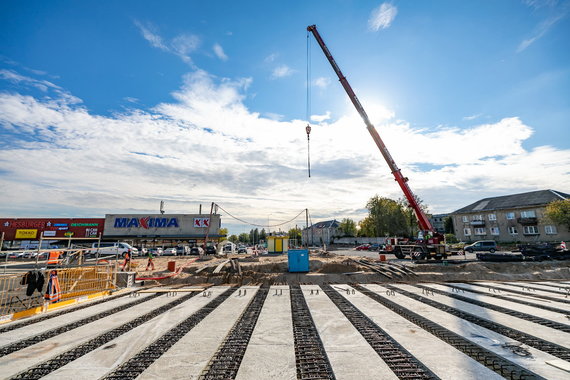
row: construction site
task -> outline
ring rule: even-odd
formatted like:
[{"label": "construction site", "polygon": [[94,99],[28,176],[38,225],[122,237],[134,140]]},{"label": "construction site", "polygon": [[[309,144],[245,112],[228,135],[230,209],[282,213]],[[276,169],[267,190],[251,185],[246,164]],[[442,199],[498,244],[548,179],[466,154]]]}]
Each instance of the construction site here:
[{"label": "construction site", "polygon": [[[267,249],[258,250],[257,246],[243,247],[245,252],[225,251],[220,216],[214,203],[209,213],[175,214],[109,214],[97,220],[24,221],[15,219],[2,221],[10,231],[11,244],[27,234],[40,241],[34,249],[3,251],[0,284],[0,377],[4,379],[288,379],[570,379],[570,256],[565,244],[522,248],[518,254],[492,246],[483,254],[464,249],[454,250],[433,226],[370,120],[313,24],[306,29],[315,38],[361,118],[415,216],[421,234],[415,239],[387,238],[381,250],[363,253],[350,246],[290,244],[281,236],[268,237]],[[119,240],[172,242],[173,256],[134,254],[135,249]],[[65,230],[74,226],[86,231],[84,239],[67,232],[68,248],[43,248],[42,241],[58,237],[55,227]],[[196,251],[176,255],[175,240],[190,241]],[[72,246],[76,238],[88,247]],[[307,144],[311,128],[307,126]]]}]

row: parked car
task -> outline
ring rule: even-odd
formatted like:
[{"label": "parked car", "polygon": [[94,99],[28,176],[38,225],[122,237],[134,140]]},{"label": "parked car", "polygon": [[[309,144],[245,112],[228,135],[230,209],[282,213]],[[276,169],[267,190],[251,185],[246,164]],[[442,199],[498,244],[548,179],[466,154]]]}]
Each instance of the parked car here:
[{"label": "parked car", "polygon": [[190,249],[190,255],[200,255],[203,250],[199,247],[195,246]]},{"label": "parked car", "polygon": [[97,242],[92,244],[91,251],[90,249],[89,254],[94,255],[99,251],[99,255],[116,255],[117,253],[121,256],[124,257],[127,252],[131,253],[132,256],[138,256],[139,252],[137,248],[132,247],[130,244],[123,242]]},{"label": "parked car", "polygon": [[187,247],[183,246],[179,246],[177,247],[176,248],[176,255],[186,255],[187,253]]},{"label": "parked car", "polygon": [[476,241],[475,243],[468,245],[465,246],[464,249],[467,252],[472,253],[476,251],[488,251],[492,253],[494,253],[497,249],[497,245],[495,241],[491,240],[484,240],[480,241]]},{"label": "parked car", "polygon": [[363,244],[358,246],[354,249],[361,251],[359,250],[369,250],[370,244]]},{"label": "parked car", "polygon": [[247,253],[247,249],[246,247],[242,245],[243,246],[239,246],[237,252],[238,254],[243,253]]},{"label": "parked car", "polygon": [[370,245],[368,249],[370,251],[378,251],[382,249],[382,245],[375,243],[371,245]]},{"label": "parked car", "polygon": [[163,253],[163,249],[161,247],[157,247],[155,248],[151,248],[147,249],[152,253],[153,256],[161,256]]},{"label": "parked car", "polygon": [[163,252],[163,256],[176,256],[177,252],[176,248],[165,248]]},{"label": "parked car", "polygon": [[217,251],[215,246],[206,246],[205,249],[205,254],[209,255],[213,255],[217,254]]}]

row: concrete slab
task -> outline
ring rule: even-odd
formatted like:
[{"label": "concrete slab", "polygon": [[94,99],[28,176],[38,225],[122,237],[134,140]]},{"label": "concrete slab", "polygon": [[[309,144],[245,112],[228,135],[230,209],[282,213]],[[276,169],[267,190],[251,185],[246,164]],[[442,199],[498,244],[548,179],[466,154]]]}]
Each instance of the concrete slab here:
[{"label": "concrete slab", "polygon": [[[338,292],[363,312],[427,367],[442,379],[484,379],[488,380],[503,379],[500,375],[482,365],[468,356],[409,321],[358,291],[354,294],[347,295],[343,290]],[[338,287],[349,288],[346,284]]]},{"label": "concrete slab", "polygon": [[104,346],[91,352],[53,372],[43,379],[64,379],[75,380],[80,372],[82,379],[98,379],[112,371],[121,364],[127,361],[172,328],[222,293],[228,287],[218,287],[210,289],[213,294],[209,297],[203,297],[200,293],[183,303],[111,341]]},{"label": "concrete slab", "polygon": [[[533,335],[537,337],[570,349],[570,334],[562,331],[558,330],[529,321],[486,308],[471,304],[446,296],[435,294],[435,296],[430,296],[431,299],[443,304],[475,315],[481,318],[501,324]],[[395,284],[396,287],[418,295],[422,295],[422,290],[413,286],[402,284]]]},{"label": "concrete slab", "polygon": [[451,294],[458,294],[464,297],[479,301],[485,302],[494,305],[521,312],[560,323],[565,324],[570,326],[570,320],[562,314],[518,303],[514,301],[508,301],[490,296],[467,292],[453,293],[450,286],[443,284],[431,284],[427,283],[422,285],[435,289],[441,290]]},{"label": "concrete slab", "polygon": [[[197,379],[235,323],[245,308],[260,287],[254,286],[243,286],[242,295],[238,295],[239,290],[219,306],[156,361],[140,375],[137,379]],[[247,291],[244,297],[243,289]]]},{"label": "concrete slab", "polygon": [[527,285],[534,288],[538,288],[547,291],[562,292],[564,293],[568,291],[565,289],[570,289],[570,287],[567,285],[559,283],[547,282],[530,282],[528,283],[524,283],[524,285]]},{"label": "concrete slab", "polygon": [[236,379],[241,380],[296,379],[296,367],[289,287],[285,285],[271,286],[269,292],[240,366]]},{"label": "concrete slab", "polygon": [[[401,306],[421,315],[477,344],[503,357],[528,369],[539,375],[549,379],[563,379],[568,378],[568,373],[547,364],[544,362],[559,359],[551,355],[530,347],[524,347],[533,355],[530,357],[523,357],[515,354],[509,350],[501,347],[502,343],[512,343],[516,341],[477,325],[425,304],[400,294],[396,294],[390,298]],[[374,291],[381,295],[385,295],[387,288],[379,285],[364,285],[369,289]]]},{"label": "concrete slab", "polygon": [[[345,379],[349,380],[356,379],[363,380],[367,379],[374,380],[379,378],[386,379],[397,379],[397,377],[382,359],[378,355],[351,323],[345,317],[318,285],[301,285],[303,292],[324,347],[337,380]],[[315,294],[318,288],[319,294]]]},{"label": "concrete slab", "polygon": [[148,297],[147,295],[135,298],[127,296],[121,297],[98,305],[75,311],[71,310],[63,315],[26,326],[22,328],[10,331],[0,334],[0,346],[4,346],[45,332],[54,329],[58,328],[99,313],[134,301]]},{"label": "concrete slab", "polygon": [[[535,290],[527,291],[517,286],[504,282],[495,283],[491,282],[481,282],[480,284],[488,286],[496,286],[501,288],[513,290],[518,291],[522,291],[526,293],[531,297],[536,295],[541,296],[547,296],[553,298],[564,300],[569,300],[562,294],[558,294],[548,291]],[[565,307],[568,308],[568,305]]]},{"label": "concrete slab", "polygon": [[490,294],[499,294],[502,296],[510,298],[515,302],[520,299],[534,304],[539,305],[547,306],[557,308],[561,310],[568,310],[568,305],[566,304],[554,301],[542,299],[535,297],[505,292],[496,293],[489,291],[483,287],[477,286],[471,284],[459,283],[448,283],[451,285],[460,288],[486,292]]},{"label": "concrete slab", "polygon": [[0,358],[0,374],[6,377],[10,377],[33,366],[56,356],[124,323],[172,301],[179,297],[184,296],[184,293],[174,297],[160,296],[153,300],[122,311],[83,326],[66,333],[62,334],[21,350]]}]

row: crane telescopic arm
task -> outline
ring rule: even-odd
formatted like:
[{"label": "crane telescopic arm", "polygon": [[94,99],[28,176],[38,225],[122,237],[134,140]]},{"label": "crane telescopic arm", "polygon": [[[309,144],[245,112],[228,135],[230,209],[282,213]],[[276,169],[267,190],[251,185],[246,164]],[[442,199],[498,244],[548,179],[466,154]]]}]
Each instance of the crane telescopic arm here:
[{"label": "crane telescopic arm", "polygon": [[311,32],[315,38],[339,79],[348,96],[365,123],[366,127],[387,163],[390,168],[392,173],[404,194],[410,206],[414,211],[417,218],[420,229],[424,231],[430,231],[435,232],[429,220],[420,207],[413,193],[407,183],[408,178],[403,176],[375,128],[370,121],[367,114],[350,85],[340,69],[318,31],[315,24],[307,27],[307,31]]}]

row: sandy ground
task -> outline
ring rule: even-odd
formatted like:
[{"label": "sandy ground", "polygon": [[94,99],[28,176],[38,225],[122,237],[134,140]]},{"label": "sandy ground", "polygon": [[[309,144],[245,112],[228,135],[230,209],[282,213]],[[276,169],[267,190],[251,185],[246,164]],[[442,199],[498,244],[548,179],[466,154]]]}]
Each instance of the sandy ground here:
[{"label": "sandy ground", "polygon": [[[287,255],[254,257],[246,254],[209,257],[201,259],[195,256],[174,256],[158,257],[154,259],[155,271],[146,271],[147,258],[142,257],[134,259],[138,278],[159,277],[173,274],[168,269],[168,263],[174,261],[176,269],[182,268],[179,274],[168,278],[156,281],[145,280],[146,283],[177,284],[185,283],[192,284],[212,284],[235,283],[240,285],[258,283],[278,284],[293,283],[334,283],[407,282],[488,281],[547,280],[570,280],[570,261],[562,261],[495,263],[474,261],[474,256],[453,256],[445,263],[414,264],[409,260],[399,260],[388,254],[385,263],[403,265],[415,274],[390,276],[376,273],[369,268],[353,261],[362,259],[378,261],[379,257],[378,253],[349,250],[338,250],[327,254],[312,252],[310,256],[310,273],[288,273]],[[227,260],[229,257],[239,260],[241,275],[228,263],[217,273],[213,273],[217,265]],[[208,266],[197,274],[199,268]]]}]

